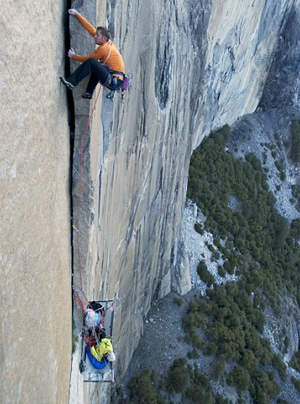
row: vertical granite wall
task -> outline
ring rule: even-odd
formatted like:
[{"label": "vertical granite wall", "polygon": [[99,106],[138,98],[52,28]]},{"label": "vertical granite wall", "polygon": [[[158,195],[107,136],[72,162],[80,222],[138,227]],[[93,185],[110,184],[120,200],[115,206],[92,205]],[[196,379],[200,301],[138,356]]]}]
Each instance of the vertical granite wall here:
[{"label": "vertical granite wall", "polygon": [[25,3],[16,1],[4,5],[1,14],[1,58],[0,62],[1,122],[0,180],[1,184],[0,280],[1,300],[0,402],[4,404],[55,403],[64,404],[68,401],[71,357],[71,255],[69,177],[69,140],[68,113],[65,88],[60,87],[58,77],[64,73],[65,61],[65,2],[59,2],[30,0]]}]

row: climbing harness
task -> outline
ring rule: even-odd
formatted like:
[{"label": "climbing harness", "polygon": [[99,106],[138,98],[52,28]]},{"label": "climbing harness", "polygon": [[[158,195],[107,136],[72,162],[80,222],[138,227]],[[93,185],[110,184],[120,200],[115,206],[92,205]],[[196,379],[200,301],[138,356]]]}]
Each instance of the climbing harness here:
[{"label": "climbing harness", "polygon": [[[121,100],[122,104],[124,102],[125,92],[126,91],[130,88],[131,84],[131,80],[130,76],[125,73],[118,71],[116,71],[112,69],[107,65],[106,65],[104,61],[103,65],[107,70],[110,74],[110,76],[108,76],[107,82],[102,85],[111,91],[106,95],[106,98],[112,101],[114,100],[114,96],[115,92],[121,91]],[[123,81],[121,81],[118,86],[118,81],[116,75],[121,76],[123,77]]]},{"label": "climbing harness", "polygon": [[[116,71],[112,71],[111,74],[114,75],[112,74],[122,75],[123,77],[123,81],[118,88],[114,89],[109,85],[104,86],[110,90],[111,90],[106,96],[106,98],[112,101],[114,100],[114,98],[115,92],[120,91],[121,91],[121,101],[123,104],[125,96],[125,91],[126,91],[130,88],[131,84],[131,78],[127,74],[120,72]],[[114,76],[112,80],[114,81],[115,77]]]}]

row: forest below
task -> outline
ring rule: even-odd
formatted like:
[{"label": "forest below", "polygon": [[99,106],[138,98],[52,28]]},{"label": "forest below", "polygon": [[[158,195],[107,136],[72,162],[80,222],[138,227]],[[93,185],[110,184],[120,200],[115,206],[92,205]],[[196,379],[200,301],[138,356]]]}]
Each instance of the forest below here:
[{"label": "forest below", "polygon": [[[208,136],[193,154],[190,165],[187,197],[196,203],[205,218],[204,223],[196,223],[195,229],[200,235],[209,231],[213,236],[213,243],[208,245],[212,261],[218,262],[218,274],[225,282],[217,282],[204,258],[198,263],[197,272],[202,282],[206,283],[206,291],[204,295],[199,294],[190,300],[182,320],[185,337],[191,348],[186,357],[177,357],[165,373],[159,373],[150,368],[132,377],[128,385],[129,397],[124,397],[121,392],[112,399],[120,404],[135,403],[171,404],[179,402],[183,403],[230,404],[231,400],[218,394],[212,386],[212,381],[236,389],[239,404],[251,402],[259,404],[275,403],[282,404],[290,403],[281,396],[281,387],[287,380],[287,366],[300,372],[300,352],[295,352],[288,364],[283,359],[291,343],[284,327],[280,332],[280,351],[274,353],[269,340],[262,335],[266,325],[265,312],[268,307],[280,318],[286,314],[286,302],[289,298],[297,307],[300,303],[299,285],[300,281],[300,218],[289,220],[278,212],[275,205],[276,199],[269,188],[267,179],[268,169],[251,151],[242,158],[238,158],[228,150],[231,134],[230,128],[226,126]],[[300,122],[293,119],[290,130],[290,142],[285,143],[276,135],[277,147],[286,147],[291,161],[300,163]],[[272,144],[261,144],[262,148],[268,148],[274,159],[281,181],[285,180],[284,163],[277,156]],[[209,371],[205,376],[198,370],[197,361],[203,355],[212,358]],[[291,202],[299,210],[299,190],[293,185]],[[296,391],[300,391],[300,380],[292,375],[289,379]],[[237,281],[226,281],[227,274],[236,275]],[[174,302],[180,307],[184,301],[179,296]]]}]

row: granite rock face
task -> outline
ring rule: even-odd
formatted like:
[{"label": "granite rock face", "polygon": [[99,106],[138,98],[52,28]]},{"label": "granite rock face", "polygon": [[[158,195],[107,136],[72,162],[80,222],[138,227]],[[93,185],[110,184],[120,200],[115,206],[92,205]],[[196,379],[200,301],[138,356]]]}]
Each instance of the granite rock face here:
[{"label": "granite rock face", "polygon": [[[94,50],[93,42],[74,17],[70,17],[70,35],[66,15],[67,2],[44,2],[43,7],[35,0],[30,0],[25,4],[13,3],[5,8],[0,18],[2,27],[0,88],[1,94],[1,186],[1,292],[2,296],[1,377],[0,401],[4,403],[67,403],[71,361],[71,253],[73,257],[73,285],[82,299],[117,298],[115,323],[116,375],[122,377],[143,331],[143,320],[153,300],[160,298],[172,290],[185,294],[191,287],[181,228],[190,156],[193,150],[210,131],[256,109],[261,101],[261,108],[270,108],[284,101],[299,105],[299,76],[296,26],[299,21],[299,0],[254,0],[206,1],[182,0],[139,2],[128,0],[104,2],[78,0],[71,3],[94,25],[109,25],[113,32],[114,40],[124,57],[127,72],[132,76],[133,84],[123,104],[118,93],[113,104],[105,98],[106,92],[98,88],[91,103],[81,98],[86,81],[73,90],[74,105],[57,79],[68,65],[66,56],[68,41],[80,55]],[[96,387],[78,382],[83,391],[82,402],[100,402],[100,394]],[[68,122],[75,130],[74,151],[72,157],[72,200],[70,204],[69,176],[70,160]],[[274,79],[282,89],[287,82],[289,89],[284,99],[272,92]],[[75,303],[75,316],[81,325],[81,308]]]},{"label": "granite rock face", "polygon": [[[126,1],[109,4],[105,15],[114,35],[114,40],[124,57],[127,72],[132,75],[133,83],[123,105],[118,94],[113,104],[105,98],[108,90],[103,90],[101,123],[96,116],[89,138],[94,147],[84,147],[85,178],[82,182],[85,207],[81,211],[80,237],[82,241],[80,251],[74,247],[75,265],[77,253],[83,256],[80,272],[84,271],[85,289],[89,298],[117,298],[115,325],[115,347],[119,359],[116,364],[117,375],[123,375],[143,330],[143,320],[153,300],[161,298],[171,290],[186,294],[191,284],[181,230],[182,215],[185,199],[189,161],[192,151],[210,131],[227,123],[232,124],[238,117],[255,111],[273,75],[272,61],[276,59],[278,72],[285,68],[285,58],[278,67],[281,36],[288,37],[289,27],[299,21],[299,0],[273,1],[233,1],[227,2],[164,1],[155,3]],[[296,71],[297,41],[290,39],[289,63],[294,73],[293,79],[294,99],[298,99],[296,84],[300,73]],[[89,13],[90,5],[82,6],[78,1],[72,4],[95,25],[106,18]],[[82,137],[83,127],[80,120],[76,129],[74,161],[80,161],[76,144]],[[83,29],[72,21],[71,30],[74,47]],[[78,180],[74,177],[73,191],[75,216],[78,196]],[[75,101],[79,106],[75,117],[82,115],[82,102],[79,98],[84,89],[83,84]],[[86,122],[96,99],[96,93],[86,114],[82,119]],[[75,267],[75,280],[79,269]],[[268,108],[272,107],[272,102],[268,101]],[[79,230],[75,228],[74,239]],[[77,53],[87,53],[82,49]]]},{"label": "granite rock face", "polygon": [[299,78],[300,64],[300,50],[299,45],[300,41],[299,22],[300,18],[298,6],[294,5],[283,22],[283,26],[281,30],[275,53],[272,62],[267,82],[264,87],[263,94],[259,107],[264,110],[272,108],[281,108],[284,106],[299,106],[300,102],[300,82]]},{"label": "granite rock face", "polygon": [[41,5],[39,1],[31,0],[25,3],[14,2],[7,3],[1,12],[1,42],[0,81],[1,103],[1,167],[0,171],[1,189],[1,213],[0,252],[1,266],[0,279],[1,301],[0,402],[4,404],[29,403],[66,403],[68,399],[68,386],[70,375],[71,353],[71,326],[72,322],[70,286],[71,268],[70,208],[69,185],[69,131],[67,119],[68,114],[65,89],[60,87],[58,76],[64,73],[65,56],[64,41],[64,4],[60,2],[46,2]]}]

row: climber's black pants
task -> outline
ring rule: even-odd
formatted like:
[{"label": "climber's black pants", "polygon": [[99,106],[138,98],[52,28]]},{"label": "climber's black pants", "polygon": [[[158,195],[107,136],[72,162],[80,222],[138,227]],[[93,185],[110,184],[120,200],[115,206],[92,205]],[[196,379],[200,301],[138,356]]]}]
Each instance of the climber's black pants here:
[{"label": "climber's black pants", "polygon": [[87,87],[86,92],[92,94],[99,81],[103,85],[108,85],[112,78],[112,76],[100,61],[94,58],[90,58],[81,64],[66,80],[73,84],[75,86],[84,78],[89,75],[91,75]]}]

